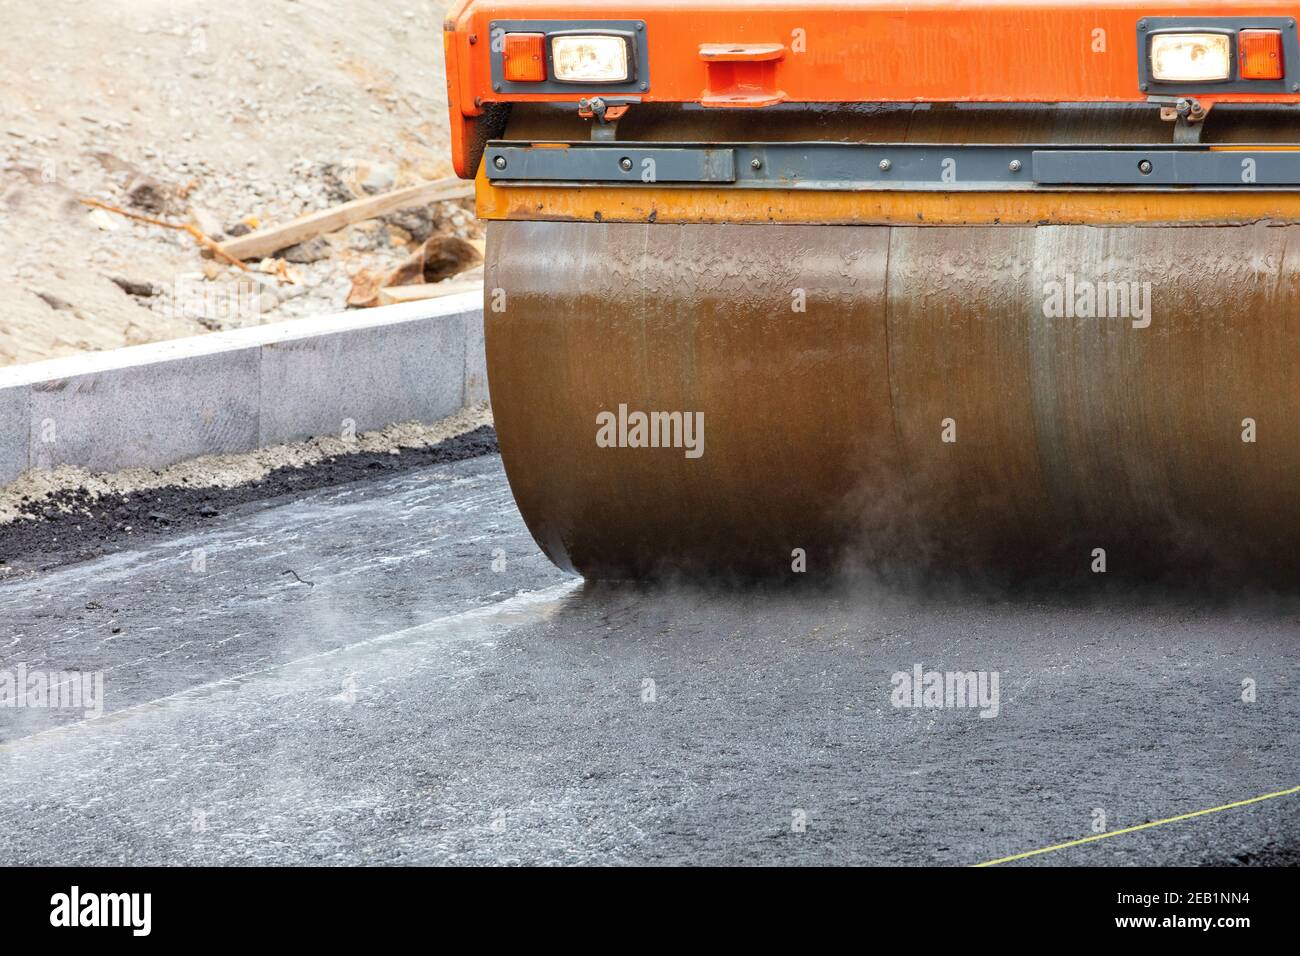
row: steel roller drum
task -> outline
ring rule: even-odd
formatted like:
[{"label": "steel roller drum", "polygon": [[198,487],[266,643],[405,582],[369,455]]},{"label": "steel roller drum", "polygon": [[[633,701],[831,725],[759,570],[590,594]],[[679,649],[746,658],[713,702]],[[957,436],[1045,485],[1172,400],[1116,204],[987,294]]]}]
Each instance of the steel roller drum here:
[{"label": "steel roller drum", "polygon": [[[1150,573],[1265,571],[1294,578],[1300,563],[1300,226],[1254,223],[1234,225],[1000,226],[494,221],[488,227],[485,323],[490,385],[501,453],[521,513],[539,544],[558,565],[598,579],[686,573],[790,574],[802,548],[809,572],[853,566],[882,569],[959,568],[1013,573],[1088,572],[1103,548],[1108,571]],[[703,454],[675,447],[605,447],[597,432],[624,405],[625,412],[702,414]],[[1132,293],[1126,306],[1113,298],[1119,288]]]}]

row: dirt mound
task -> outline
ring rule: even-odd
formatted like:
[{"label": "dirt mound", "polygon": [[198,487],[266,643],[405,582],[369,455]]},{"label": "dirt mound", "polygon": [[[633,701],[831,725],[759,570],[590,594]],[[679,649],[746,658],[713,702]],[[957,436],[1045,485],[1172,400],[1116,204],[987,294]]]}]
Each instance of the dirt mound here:
[{"label": "dirt mound", "polygon": [[191,236],[124,218],[79,202],[88,198],[169,222],[193,224],[216,239],[403,185],[449,175],[440,30],[445,4],[367,0],[229,1],[218,6],[172,0],[50,0],[9,6],[0,42],[0,292],[8,305],[0,321],[0,365],[128,345],[343,309],[355,273],[390,271],[437,232],[477,239],[478,231],[466,202],[437,204],[358,223],[287,253],[288,268],[275,275],[257,273],[256,310],[230,310],[220,294],[239,273],[202,256]]}]

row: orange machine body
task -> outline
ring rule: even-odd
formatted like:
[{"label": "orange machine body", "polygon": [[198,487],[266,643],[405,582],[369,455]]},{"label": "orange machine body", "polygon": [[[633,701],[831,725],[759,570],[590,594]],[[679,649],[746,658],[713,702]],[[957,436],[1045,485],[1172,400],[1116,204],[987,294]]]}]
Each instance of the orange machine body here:
[{"label": "orange machine body", "polygon": [[[649,74],[648,86],[630,99],[646,103],[693,103],[718,107],[759,107],[782,103],[961,103],[1138,103],[1149,100],[1140,83],[1138,24],[1145,17],[1292,17],[1296,6],[1277,0],[1198,2],[1194,0],[1149,0],[1143,3],[999,0],[953,3],[948,0],[703,0],[699,3],[670,0],[516,0],[506,3],[460,0],[447,15],[445,35],[453,152],[458,174],[472,178],[476,119],[495,104],[575,100],[582,92],[506,93],[494,90],[490,69],[491,23],[500,20],[638,19],[645,24]],[[1207,109],[1217,102],[1300,102],[1300,84],[1289,84],[1286,92],[1223,91],[1197,96]]]}]

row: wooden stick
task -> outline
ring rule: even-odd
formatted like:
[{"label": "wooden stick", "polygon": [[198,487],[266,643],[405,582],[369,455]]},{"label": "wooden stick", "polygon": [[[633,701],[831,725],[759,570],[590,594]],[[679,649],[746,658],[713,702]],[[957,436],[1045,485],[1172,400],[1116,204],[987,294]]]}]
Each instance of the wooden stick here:
[{"label": "wooden stick", "polygon": [[214,254],[245,271],[249,271],[247,264],[223,250],[220,245],[192,224],[177,224],[130,212],[97,200],[84,198],[80,200],[82,204],[101,209],[140,222],[164,228],[186,232],[202,245],[212,250]]},{"label": "wooden stick", "polygon": [[437,283],[432,283],[387,287],[379,290],[379,305],[389,305],[435,298],[482,288],[482,275],[473,278],[463,279],[459,277],[452,277]]},{"label": "wooden stick", "polygon": [[473,195],[473,184],[454,177],[440,180],[421,183],[376,196],[363,198],[324,210],[307,214],[282,225],[264,228],[222,243],[220,248],[224,254],[241,259],[261,258],[320,235],[336,231],[352,223],[374,218],[402,209],[443,201],[464,198]]}]

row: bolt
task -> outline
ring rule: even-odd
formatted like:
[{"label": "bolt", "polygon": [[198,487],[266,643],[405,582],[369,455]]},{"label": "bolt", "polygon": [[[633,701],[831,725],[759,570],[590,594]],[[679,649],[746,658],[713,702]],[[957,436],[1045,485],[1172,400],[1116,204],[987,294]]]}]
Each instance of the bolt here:
[{"label": "bolt", "polygon": [[1013,159],[1009,164],[1009,170],[1013,173],[1019,172],[1022,167],[1022,162],[1018,159]]},{"label": "bolt", "polygon": [[648,91],[648,82],[641,82],[640,87],[641,91]]},{"label": "bolt", "polygon": [[619,164],[620,168],[625,171],[631,171],[633,167],[633,162],[631,158],[627,157],[620,158]]},{"label": "bolt", "polygon": [[1139,171],[1144,175],[1150,174],[1153,167],[1150,161],[1145,159],[1139,162],[1138,167]]},{"label": "bolt", "polygon": [[1139,21],[1138,26],[1139,31],[1146,31],[1147,25],[1145,21]]},{"label": "bolt", "polygon": [[470,45],[476,45],[478,40],[477,34],[469,34],[468,41]]},{"label": "bolt", "polygon": [[753,158],[750,164],[752,169],[757,170],[762,169],[762,163],[761,159],[757,158]]},{"label": "bolt", "polygon": [[505,169],[507,165],[507,161],[504,156],[498,155],[493,160],[493,164],[496,169],[501,170]]},{"label": "bolt", "polygon": [[883,172],[887,172],[891,168],[892,164],[890,160],[886,158],[881,160],[878,165],[880,170]]},{"label": "bolt", "polygon": [[636,30],[641,31],[639,30],[644,30],[645,24],[642,22],[638,21],[635,26]]}]

